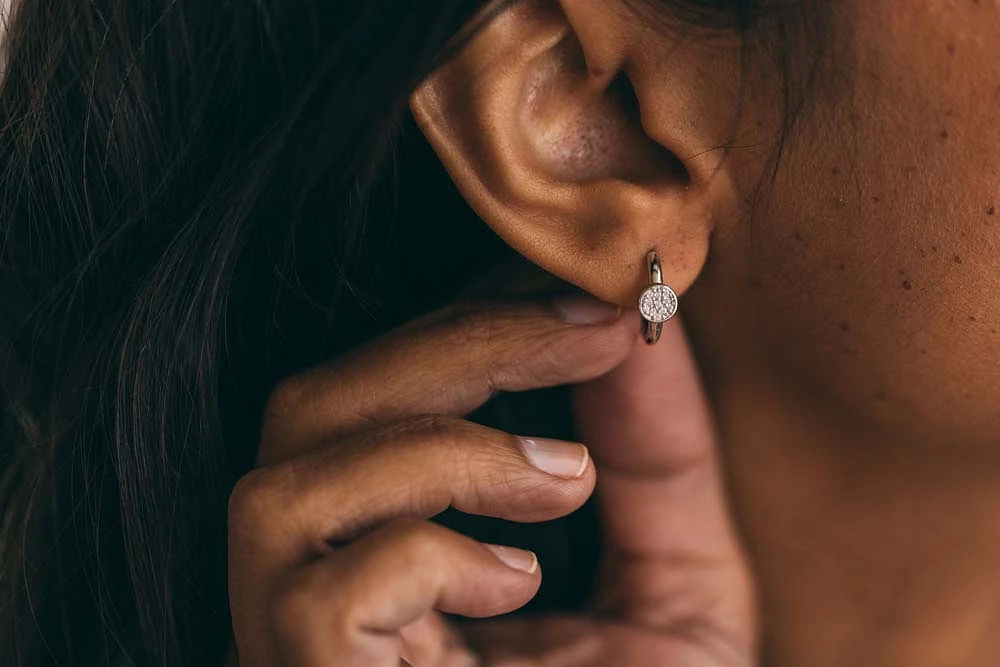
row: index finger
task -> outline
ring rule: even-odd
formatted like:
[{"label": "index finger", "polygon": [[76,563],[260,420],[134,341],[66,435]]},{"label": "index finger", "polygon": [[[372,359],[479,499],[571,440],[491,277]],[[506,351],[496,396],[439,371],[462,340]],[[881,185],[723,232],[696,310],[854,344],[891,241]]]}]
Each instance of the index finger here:
[{"label": "index finger", "polygon": [[351,432],[421,414],[464,416],[484,403],[497,391],[517,391],[575,383],[598,377],[620,363],[637,340],[638,318],[634,311],[625,311],[583,295],[570,295],[540,302],[475,303],[466,301],[406,325],[341,358],[283,382],[272,395],[264,425],[260,454],[262,464],[284,459]]}]

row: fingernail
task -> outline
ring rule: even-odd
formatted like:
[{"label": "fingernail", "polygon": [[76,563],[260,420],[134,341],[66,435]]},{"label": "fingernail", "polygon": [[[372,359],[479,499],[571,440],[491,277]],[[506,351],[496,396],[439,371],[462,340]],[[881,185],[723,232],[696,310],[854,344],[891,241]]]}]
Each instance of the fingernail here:
[{"label": "fingernail", "polygon": [[589,456],[587,449],[581,444],[549,439],[539,438],[534,439],[520,438],[520,445],[526,457],[536,468],[554,476],[566,478],[577,478],[581,476],[586,468]]},{"label": "fingernail", "polygon": [[532,574],[538,569],[538,561],[537,557],[533,552],[516,548],[492,544],[483,544],[502,562],[512,568],[525,573]]},{"label": "fingernail", "polygon": [[554,307],[566,323],[576,325],[591,325],[611,322],[619,318],[622,311],[621,307],[606,303],[588,295],[575,294],[557,297],[553,301]]}]

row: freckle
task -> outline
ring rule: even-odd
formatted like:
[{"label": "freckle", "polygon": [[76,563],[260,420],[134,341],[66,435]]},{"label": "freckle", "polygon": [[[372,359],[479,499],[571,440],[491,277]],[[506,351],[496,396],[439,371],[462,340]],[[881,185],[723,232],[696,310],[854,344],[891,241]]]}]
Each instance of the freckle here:
[{"label": "freckle", "polygon": [[947,130],[942,130],[939,135],[942,139],[947,140],[949,136]]},{"label": "freckle", "polygon": [[951,117],[954,115],[954,111],[953,110],[949,108],[944,111],[946,117]]},{"label": "freckle", "polygon": [[911,281],[909,280],[905,280],[902,282],[902,286],[904,290],[911,290],[913,286]]},{"label": "freckle", "polygon": [[763,284],[759,279],[755,278],[751,278],[746,282],[749,288],[755,291],[761,291],[763,288]]},{"label": "freckle", "polygon": [[977,321],[977,320],[976,316],[972,315],[969,315],[968,317],[968,321],[973,322]]},{"label": "freckle", "polygon": [[937,246],[932,246],[931,249],[932,252],[936,253],[938,250]]},{"label": "freckle", "polygon": [[997,334],[997,329],[995,328],[991,328],[990,331],[991,334]]},{"label": "freckle", "polygon": [[878,390],[875,395],[878,400],[883,401],[883,402],[888,400],[888,395],[886,391],[884,390]]},{"label": "freckle", "polygon": [[994,216],[996,213],[996,208],[995,206],[991,206],[987,209],[986,214],[989,216]]},{"label": "freckle", "polygon": [[901,276],[902,276],[906,275],[905,271],[900,269],[901,270],[897,270],[897,274]]},{"label": "freckle", "polygon": [[920,348],[919,351],[920,354],[925,355],[928,353],[927,349],[925,348]]},{"label": "freckle", "polygon": [[947,52],[952,55],[954,54],[956,49],[954,44],[948,43],[946,47]]},{"label": "freckle", "polygon": [[963,392],[963,398],[967,399],[971,399],[973,396],[971,392]]},{"label": "freckle", "polygon": [[843,271],[847,270],[846,269],[846,264],[844,263],[840,263],[838,266],[838,270]]},{"label": "freckle", "polygon": [[876,204],[881,202],[881,197],[876,195],[871,196],[871,201]]},{"label": "freckle", "polygon": [[845,333],[850,331],[851,330],[851,326],[850,324],[845,322],[840,325],[840,327],[841,331],[845,332]]},{"label": "freckle", "polygon": [[840,174],[840,170],[838,166],[833,166],[831,170],[831,174],[834,175],[838,175]]},{"label": "freckle", "polygon": [[803,236],[800,232],[795,232],[794,235],[794,240],[799,242],[803,242],[804,241],[804,237]]},{"label": "freckle", "polygon": [[960,256],[959,255],[955,255],[953,258],[953,262],[957,264],[961,264],[962,262],[962,260]]}]

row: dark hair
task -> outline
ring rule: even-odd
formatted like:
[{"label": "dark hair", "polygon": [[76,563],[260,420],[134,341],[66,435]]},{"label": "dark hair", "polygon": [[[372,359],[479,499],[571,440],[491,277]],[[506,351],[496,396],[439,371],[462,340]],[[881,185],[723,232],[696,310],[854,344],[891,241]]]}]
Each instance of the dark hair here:
[{"label": "dark hair", "polygon": [[256,440],[242,423],[227,434],[221,410],[252,412],[271,379],[267,353],[286,293],[306,294],[332,308],[336,290],[307,290],[306,285],[339,285],[360,239],[366,195],[374,188],[410,90],[475,6],[456,0],[429,3],[292,1],[231,3],[173,0],[69,2],[19,0],[8,40],[7,72],[0,98],[3,234],[0,280],[5,417],[2,450],[0,562],[0,662],[7,664],[221,664],[227,638],[224,511],[233,473],[248,466]]},{"label": "dark hair", "polygon": [[[396,267],[416,254],[409,241],[429,234],[430,215],[414,219],[395,236],[389,229],[393,197],[406,196],[406,177],[393,186],[393,149],[408,132],[406,97],[477,6],[463,0],[326,2],[300,0],[223,3],[196,0],[19,0],[7,42],[7,70],[0,97],[0,346],[4,411],[0,428],[0,663],[16,665],[220,665],[229,640],[225,569],[225,506],[231,483],[252,465],[262,403],[275,378],[353,343],[428,304],[414,297],[376,324],[369,311],[390,278],[369,260],[396,246]],[[751,15],[750,0],[671,2],[684,18]],[[475,262],[442,264],[432,280],[453,285]],[[434,205],[456,215],[462,203],[451,191]],[[498,241],[482,235],[474,241],[483,253],[497,253]],[[438,226],[433,243],[448,244]]]}]

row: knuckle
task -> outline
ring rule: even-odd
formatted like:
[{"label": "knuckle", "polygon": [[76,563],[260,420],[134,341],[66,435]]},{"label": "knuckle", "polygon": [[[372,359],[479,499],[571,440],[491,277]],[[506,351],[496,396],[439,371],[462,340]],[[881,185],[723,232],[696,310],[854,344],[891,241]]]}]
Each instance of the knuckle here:
[{"label": "knuckle", "polygon": [[536,501],[540,491],[544,493],[552,487],[546,481],[540,480],[538,475],[533,474],[523,466],[508,462],[503,465],[491,466],[480,472],[475,486],[479,505],[487,511],[497,511],[502,508],[509,510],[522,511],[530,507]]},{"label": "knuckle", "polygon": [[498,328],[497,317],[492,310],[472,301],[465,301],[455,306],[450,312],[450,323],[460,343],[480,346],[488,344],[495,340]]},{"label": "knuckle", "polygon": [[542,369],[543,355],[553,348],[559,348],[558,343],[565,334],[565,328],[554,329],[546,324],[551,320],[537,317],[531,310],[499,309],[471,303],[455,309],[452,314],[452,323],[456,344],[465,346],[469,348],[464,356],[476,368],[480,369],[489,394],[494,395],[499,388],[514,380],[520,385],[544,384],[546,369]]},{"label": "knuckle", "polygon": [[538,475],[530,466],[525,465],[514,437],[461,419],[429,415],[418,418],[417,428],[422,434],[420,447],[430,447],[436,468],[450,488],[453,502],[458,498],[468,499],[475,506],[488,511],[498,511],[512,505],[520,507],[524,503],[523,496],[538,497],[537,488],[548,489],[548,477]]},{"label": "knuckle", "polygon": [[[560,377],[579,364],[580,332],[570,330],[565,332],[541,332],[534,336],[525,336],[518,342],[511,372],[519,377],[523,383],[531,386],[549,384],[554,377]],[[585,336],[588,332],[582,332]]]},{"label": "knuckle", "polygon": [[272,389],[266,401],[264,413],[265,421],[279,419],[288,412],[289,407],[297,404],[302,394],[302,379],[298,376],[291,376],[280,381]]},{"label": "knuckle", "polygon": [[459,471],[466,472],[467,468],[475,466],[473,462],[481,448],[476,446],[482,443],[483,438],[481,428],[463,419],[436,414],[428,414],[410,418],[410,432],[418,438],[419,442],[418,446],[431,454],[443,471]]},{"label": "knuckle", "polygon": [[513,487],[523,476],[523,466],[517,465],[521,458],[516,452],[517,446],[513,437],[508,434],[492,430],[463,419],[436,414],[426,414],[408,418],[401,427],[414,437],[419,448],[433,450],[436,462],[444,470],[456,472],[473,483],[500,484]]},{"label": "knuckle", "polygon": [[510,457],[509,461],[506,456],[502,463],[487,467],[479,473],[483,479],[483,483],[507,493],[513,494],[512,501],[524,488],[526,482],[537,480],[538,476],[528,471],[524,465]]},{"label": "knuckle", "polygon": [[409,560],[419,563],[425,563],[434,561],[441,551],[442,534],[444,529],[428,522],[407,518],[397,520],[396,527],[401,552],[407,554]]},{"label": "knuckle", "polygon": [[418,415],[406,418],[399,426],[400,430],[418,437],[423,441],[432,444],[451,443],[466,429],[466,421],[456,418],[434,413]]},{"label": "knuckle", "polygon": [[283,506],[283,485],[277,482],[275,472],[269,469],[260,468],[252,471],[238,480],[229,497],[227,514],[230,535],[243,540],[251,539],[254,535],[266,533],[266,529],[277,509]]},{"label": "knuckle", "polygon": [[520,512],[529,512],[535,502],[547,509],[564,485],[550,476],[541,474],[525,461],[515,436],[457,418],[433,414],[426,414],[409,418],[392,426],[397,435],[388,437],[398,454],[429,472],[429,476],[413,480],[408,486],[409,505],[422,507],[458,504],[462,507],[498,514],[513,508]]}]

